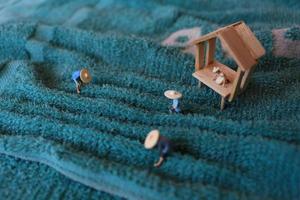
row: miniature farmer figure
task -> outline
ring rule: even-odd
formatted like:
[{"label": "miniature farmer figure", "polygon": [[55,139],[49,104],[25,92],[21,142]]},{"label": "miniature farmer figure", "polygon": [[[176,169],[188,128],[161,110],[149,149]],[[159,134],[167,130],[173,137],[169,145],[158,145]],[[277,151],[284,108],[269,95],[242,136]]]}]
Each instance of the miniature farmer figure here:
[{"label": "miniature farmer figure", "polygon": [[162,136],[158,130],[151,130],[153,131],[149,132],[146,138],[144,143],[144,147],[147,149],[152,149],[157,147],[159,151],[160,155],[160,157],[158,161],[154,164],[154,167],[160,167],[165,160],[168,155],[170,154],[171,150],[171,142],[166,138]]},{"label": "miniature farmer figure", "polygon": [[172,100],[172,105],[169,110],[172,113],[179,113],[181,112],[179,99],[183,96],[182,95],[180,92],[173,90],[166,90],[164,94],[167,98]]},{"label": "miniature farmer figure", "polygon": [[213,73],[215,73],[216,74],[214,79],[213,79],[215,82],[216,83],[219,85],[223,85],[221,86],[225,87],[225,85],[228,81],[224,73],[221,72],[219,67],[213,67],[213,71],[212,69]]},{"label": "miniature farmer figure", "polygon": [[220,73],[220,68],[215,66],[214,66],[212,71],[214,72],[212,73],[218,73],[216,74]]},{"label": "miniature farmer figure", "polygon": [[227,80],[224,74],[222,73],[221,73],[215,78],[215,82],[219,85],[223,85],[221,86],[225,87],[225,85],[227,82]]},{"label": "miniature farmer figure", "polygon": [[72,79],[76,84],[76,89],[78,94],[80,93],[80,89],[83,84],[88,84],[91,80],[92,79],[88,70],[87,69],[83,69],[81,70],[75,71],[72,75]]}]

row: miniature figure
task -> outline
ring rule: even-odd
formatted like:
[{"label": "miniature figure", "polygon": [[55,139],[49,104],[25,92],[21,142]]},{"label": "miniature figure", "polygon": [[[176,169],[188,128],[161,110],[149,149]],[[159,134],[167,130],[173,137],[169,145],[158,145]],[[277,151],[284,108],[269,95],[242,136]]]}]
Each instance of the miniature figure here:
[{"label": "miniature figure", "polygon": [[220,68],[215,66],[214,66],[212,71],[214,72],[212,73],[219,73],[220,72]]},{"label": "miniature figure", "polygon": [[172,105],[169,110],[172,113],[179,113],[181,112],[179,100],[182,96],[183,95],[179,92],[174,90],[168,90],[166,91],[165,91],[164,95],[168,98],[172,100]]},{"label": "miniature figure", "polygon": [[80,89],[83,84],[88,84],[91,80],[92,79],[88,70],[87,69],[84,69],[76,71],[72,74],[72,81],[73,79],[76,85],[76,89],[78,94],[80,93]]},{"label": "miniature figure", "polygon": [[219,75],[218,73],[214,80],[218,85],[223,85],[221,86],[225,87],[225,85],[227,82],[227,80],[224,74],[225,73],[220,73]]},{"label": "miniature figure", "polygon": [[[225,104],[225,100],[232,101],[245,90],[248,84],[259,58],[265,54],[265,50],[248,26],[242,21],[219,29],[203,36],[193,42],[196,48],[195,55],[195,71],[193,75],[198,81],[200,86],[203,83],[221,95],[221,110],[223,110]],[[218,50],[217,45],[217,38],[221,41],[222,46],[238,65],[237,71],[236,71],[225,65],[217,61],[215,55],[215,51]],[[223,88],[219,86],[223,84]]]},{"label": "miniature figure", "polygon": [[219,85],[223,85],[221,86],[225,87],[225,85],[228,81],[227,78],[226,78],[224,73],[222,73],[219,67],[214,66],[212,70],[212,72],[216,74],[216,75],[213,80]]},{"label": "miniature figure", "polygon": [[154,167],[160,167],[165,160],[168,155],[170,154],[171,150],[171,143],[168,139],[161,135],[160,136],[160,132],[157,130],[151,130],[153,131],[149,132],[146,138],[144,143],[144,147],[147,149],[152,149],[156,147],[158,148],[160,154],[160,158],[159,159],[154,165]]}]

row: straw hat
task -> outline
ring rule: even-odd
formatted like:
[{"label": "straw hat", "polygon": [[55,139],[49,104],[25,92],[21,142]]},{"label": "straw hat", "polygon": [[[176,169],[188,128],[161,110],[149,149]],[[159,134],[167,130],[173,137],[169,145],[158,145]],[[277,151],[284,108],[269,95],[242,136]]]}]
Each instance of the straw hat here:
[{"label": "straw hat", "polygon": [[164,92],[164,94],[167,98],[172,99],[178,99],[182,97],[182,94],[180,92],[173,90],[168,90]]},{"label": "straw hat", "polygon": [[160,134],[158,130],[153,130],[149,132],[146,138],[144,143],[144,147],[147,149],[151,149],[155,147],[158,142]]},{"label": "straw hat", "polygon": [[80,79],[81,79],[83,83],[89,83],[90,82],[92,78],[88,70],[86,69],[82,69],[80,72]]}]

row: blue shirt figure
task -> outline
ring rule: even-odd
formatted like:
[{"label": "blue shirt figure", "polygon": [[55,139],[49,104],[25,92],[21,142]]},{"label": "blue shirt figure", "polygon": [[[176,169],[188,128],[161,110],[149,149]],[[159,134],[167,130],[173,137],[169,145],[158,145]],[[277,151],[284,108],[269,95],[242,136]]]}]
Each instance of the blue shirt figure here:
[{"label": "blue shirt figure", "polygon": [[72,74],[72,80],[74,80],[77,85],[81,80],[80,79],[80,70],[76,71]]},{"label": "blue shirt figure", "polygon": [[179,100],[182,96],[183,95],[179,92],[174,90],[168,90],[164,92],[164,94],[168,99],[172,100],[172,105],[169,109],[170,112],[173,113],[179,113],[181,112]]},{"label": "blue shirt figure", "polygon": [[173,101],[171,111],[173,112],[180,113],[181,111],[179,104],[179,100],[177,99],[173,99]]},{"label": "blue shirt figure", "polygon": [[76,82],[79,77],[80,79],[80,70],[73,72],[72,76],[72,80],[74,80]]},{"label": "blue shirt figure", "polygon": [[76,88],[78,95],[80,93],[80,89],[82,82],[80,76],[80,72],[82,71],[79,70],[77,71],[75,71],[72,75],[72,79],[75,83],[76,84]]},{"label": "blue shirt figure", "polygon": [[86,84],[90,82],[91,81],[91,77],[88,70],[87,69],[83,69],[81,70],[80,70],[73,72],[72,76],[72,80],[74,81],[76,85],[77,93],[80,93],[80,87],[84,84]]}]

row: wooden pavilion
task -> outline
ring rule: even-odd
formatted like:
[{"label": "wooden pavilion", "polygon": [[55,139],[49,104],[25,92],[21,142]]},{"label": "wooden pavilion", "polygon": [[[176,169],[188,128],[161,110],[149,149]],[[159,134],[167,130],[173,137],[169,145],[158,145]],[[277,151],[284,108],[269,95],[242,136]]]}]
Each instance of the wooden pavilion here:
[{"label": "wooden pavilion", "polygon": [[[257,60],[265,54],[265,50],[248,26],[242,21],[230,25],[219,29],[201,37],[192,43],[196,45],[195,64],[195,71],[192,76],[199,80],[199,85],[204,84],[211,88],[216,92],[221,95],[221,110],[223,110],[226,98],[230,103],[240,93],[245,90],[251,75],[257,63]],[[235,61],[239,67],[236,71],[217,61],[214,56],[216,48],[216,41],[217,37],[221,42],[223,47]],[[216,73],[214,71],[216,68],[227,78],[226,84],[221,85],[215,82]]]}]

